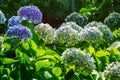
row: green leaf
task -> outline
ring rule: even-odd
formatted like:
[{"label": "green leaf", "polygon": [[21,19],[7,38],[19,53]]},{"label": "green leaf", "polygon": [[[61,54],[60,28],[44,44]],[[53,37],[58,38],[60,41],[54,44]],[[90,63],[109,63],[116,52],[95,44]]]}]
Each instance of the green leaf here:
[{"label": "green leaf", "polygon": [[36,51],[37,47],[36,43],[32,40],[30,40],[31,48]]},{"label": "green leaf", "polygon": [[102,68],[102,63],[97,57],[96,59],[98,67],[98,71],[100,71]]},{"label": "green leaf", "polygon": [[100,50],[102,51],[97,51],[95,54],[96,57],[101,57],[105,56],[110,55],[110,53],[104,50]]},{"label": "green leaf", "polygon": [[112,52],[116,55],[120,55],[120,53],[118,49],[116,48],[112,48]]},{"label": "green leaf", "polygon": [[10,72],[11,73],[9,68],[5,68],[6,71],[8,76],[10,76]]},{"label": "green leaf", "polygon": [[40,60],[42,61],[38,61],[35,63],[36,71],[38,71],[43,68],[49,69],[53,67],[54,63],[53,62],[49,62],[46,60]]},{"label": "green leaf", "polygon": [[4,43],[4,47],[6,50],[6,51],[10,50],[11,46],[9,43]]},{"label": "green leaf", "polygon": [[19,61],[20,60],[16,60],[11,58],[3,58],[2,61],[3,64],[11,64]]},{"label": "green leaf", "polygon": [[27,42],[23,42],[22,45],[25,50],[29,50],[30,48],[28,43]]},{"label": "green leaf", "polygon": [[60,67],[54,67],[52,70],[53,74],[57,75],[55,76],[60,76],[62,73],[62,71]]},{"label": "green leaf", "polygon": [[95,53],[95,51],[94,47],[90,46],[89,46],[88,50],[89,48],[89,52],[90,54]]},{"label": "green leaf", "polygon": [[36,52],[36,57],[38,57],[44,54],[45,52],[46,51],[42,49],[38,49],[36,50],[37,54]]}]

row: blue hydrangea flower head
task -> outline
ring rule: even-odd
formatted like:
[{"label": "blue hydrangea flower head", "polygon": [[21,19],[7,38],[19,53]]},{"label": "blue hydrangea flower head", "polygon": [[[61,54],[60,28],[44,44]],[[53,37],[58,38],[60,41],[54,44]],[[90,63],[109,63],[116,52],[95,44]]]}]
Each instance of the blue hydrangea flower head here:
[{"label": "blue hydrangea flower head", "polygon": [[82,41],[85,41],[89,43],[101,43],[103,39],[103,34],[98,28],[94,27],[91,27],[87,28],[81,29],[83,30],[79,33],[82,35]]},{"label": "blue hydrangea flower head", "polygon": [[119,80],[120,78],[120,63],[118,62],[113,62],[108,65],[107,66],[103,73],[104,73],[104,74],[107,80],[108,79],[112,79]]},{"label": "blue hydrangea flower head", "polygon": [[108,17],[105,18],[104,23],[110,27],[116,26],[120,26],[120,14],[116,12],[112,12],[114,13],[110,13]]},{"label": "blue hydrangea flower head", "polygon": [[38,7],[31,5],[33,6],[27,6],[21,7],[18,11],[18,15],[25,18],[26,19],[35,24],[41,23],[42,17],[42,13],[38,8]]},{"label": "blue hydrangea flower head", "polygon": [[113,36],[112,32],[108,26],[100,22],[93,21],[91,22],[85,26],[85,28],[94,27],[98,28],[103,34],[104,39],[108,41],[111,40],[113,40],[114,36]]},{"label": "blue hydrangea flower head", "polygon": [[0,10],[0,24],[4,24],[6,20],[4,13]]},{"label": "blue hydrangea flower head", "polygon": [[7,31],[6,33],[8,37],[13,38],[18,38],[20,40],[24,39],[25,40],[28,38],[32,38],[32,34],[30,30],[30,28],[29,30],[26,26],[18,25],[13,26],[15,27],[10,27]]},{"label": "blue hydrangea flower head", "polygon": [[95,62],[93,58],[87,53],[86,53],[83,51],[77,48],[70,48],[66,49],[62,54],[62,57],[64,61],[64,64],[65,62],[66,66],[75,65],[76,69],[80,70],[78,69],[80,69],[81,72],[82,70],[88,72],[88,73],[93,71],[96,67],[95,68],[95,63],[93,62]]},{"label": "blue hydrangea flower head", "polygon": [[75,22],[79,25],[82,26],[86,25],[88,21],[88,18],[76,12],[74,12],[72,13],[65,18],[65,22],[71,22],[71,21]]},{"label": "blue hydrangea flower head", "polygon": [[19,16],[12,16],[8,21],[8,27],[11,27],[16,25],[20,25],[20,23],[21,23],[23,19]]}]

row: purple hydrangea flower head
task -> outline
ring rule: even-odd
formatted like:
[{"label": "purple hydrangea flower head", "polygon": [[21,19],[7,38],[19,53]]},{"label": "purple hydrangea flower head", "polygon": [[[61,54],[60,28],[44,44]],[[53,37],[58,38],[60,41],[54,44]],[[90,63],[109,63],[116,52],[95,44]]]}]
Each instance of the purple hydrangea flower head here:
[{"label": "purple hydrangea flower head", "polygon": [[32,23],[37,24],[41,22],[42,18],[42,12],[35,6],[23,6],[25,7],[21,7],[18,11],[18,15],[22,17],[23,17],[31,22],[34,22]]},{"label": "purple hydrangea flower head", "polygon": [[26,27],[21,25],[15,25],[14,27],[10,27],[7,31],[6,33],[8,37],[13,38],[18,38],[20,40],[24,39],[25,40],[28,38],[32,38],[32,34],[30,30]]},{"label": "purple hydrangea flower head", "polygon": [[4,13],[0,10],[0,24],[4,24],[6,20]]},{"label": "purple hydrangea flower head", "polygon": [[8,27],[11,27],[17,25],[21,25],[19,24],[23,21],[21,20],[25,20],[19,16],[12,16],[8,21]]}]

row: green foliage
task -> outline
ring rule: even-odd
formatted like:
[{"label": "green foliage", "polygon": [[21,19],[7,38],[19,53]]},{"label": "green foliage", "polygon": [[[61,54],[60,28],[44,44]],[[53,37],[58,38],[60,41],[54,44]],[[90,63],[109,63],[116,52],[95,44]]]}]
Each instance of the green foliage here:
[{"label": "green foliage", "polygon": [[[38,39],[38,37],[35,32],[34,29],[35,25],[25,20],[21,24],[26,26],[31,30],[32,34],[32,39],[27,39],[26,41],[22,40],[21,41],[16,38],[10,38],[6,36],[6,34],[2,33],[4,34],[4,38],[2,42],[1,44],[0,42],[0,80],[84,80],[107,80],[107,78],[105,77],[103,72],[106,68],[106,66],[113,62],[119,62],[120,60],[120,48],[118,43],[116,44],[110,44],[115,42],[119,42],[120,38],[120,29],[113,31],[114,36],[114,40],[108,41],[104,40],[101,44],[95,43],[88,43],[84,42],[84,41],[79,43],[74,46],[65,46],[65,44],[60,44],[56,42],[55,43],[45,44],[44,41]],[[8,18],[16,14],[16,11],[22,6],[30,4],[38,6],[43,13],[43,22],[47,22],[52,24],[51,25],[59,26],[62,21],[63,23],[64,18],[73,11],[78,11],[80,8],[80,13],[88,17],[89,17],[89,21],[97,20],[98,21],[103,21],[106,16],[110,13],[114,11],[118,12],[120,8],[119,4],[120,0],[43,0],[15,0],[13,3],[13,0],[4,0],[0,5],[0,9],[4,12],[6,17]],[[70,50],[72,52],[70,56],[67,56],[67,59],[70,63],[70,57],[73,58],[78,61],[72,61],[75,62],[75,64],[72,65],[68,64],[65,63],[61,54],[68,48],[79,48],[85,52],[86,53],[82,55],[90,54],[90,56],[96,61],[93,61],[95,64],[96,69],[88,73],[83,69],[78,66],[80,65],[79,60],[80,58],[81,60],[81,56],[75,56],[74,54],[74,50]],[[88,56],[85,58],[86,62],[88,57],[88,63],[85,63],[87,64],[81,63],[85,65],[88,64],[88,67],[90,67],[89,60]],[[6,29],[6,24],[2,25],[0,25],[1,26],[5,27]],[[78,64],[77,68],[76,66],[76,62]],[[1,27],[0,30],[4,30]],[[73,44],[75,43],[73,40]]]}]

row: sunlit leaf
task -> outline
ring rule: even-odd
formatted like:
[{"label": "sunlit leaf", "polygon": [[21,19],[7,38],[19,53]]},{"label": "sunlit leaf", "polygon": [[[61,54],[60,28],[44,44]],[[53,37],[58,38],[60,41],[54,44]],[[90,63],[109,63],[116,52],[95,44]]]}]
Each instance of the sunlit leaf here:
[{"label": "sunlit leaf", "polygon": [[120,53],[118,49],[116,48],[112,48],[112,52],[116,55],[120,55]]},{"label": "sunlit leaf", "polygon": [[55,76],[60,76],[62,72],[61,68],[59,67],[54,67],[52,70],[53,74],[57,75]]},{"label": "sunlit leaf", "polygon": [[27,43],[23,43],[22,45],[24,49],[29,50],[30,48],[28,43],[26,42]]},{"label": "sunlit leaf", "polygon": [[110,53],[104,50],[100,50],[101,51],[97,51],[95,54],[96,57],[101,57],[105,56],[110,55]]},{"label": "sunlit leaf", "polygon": [[88,50],[89,48],[89,53],[91,54],[95,52],[95,51],[94,47],[90,46],[89,46]]},{"label": "sunlit leaf", "polygon": [[4,43],[4,47],[6,50],[6,51],[10,50],[11,46],[10,44],[6,43]]},{"label": "sunlit leaf", "polygon": [[3,64],[11,64],[19,61],[20,60],[16,60],[11,58],[3,58],[2,61]]},{"label": "sunlit leaf", "polygon": [[42,61],[38,61],[35,63],[36,71],[38,71],[43,68],[47,68],[48,69],[53,68],[51,67],[55,64],[53,62],[49,62],[46,60],[40,60]]}]

